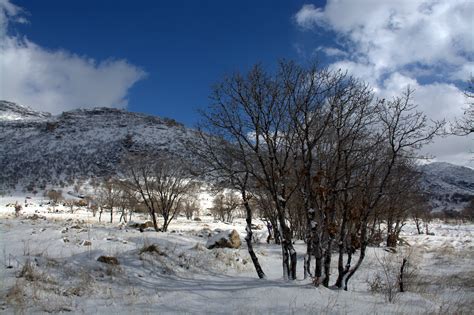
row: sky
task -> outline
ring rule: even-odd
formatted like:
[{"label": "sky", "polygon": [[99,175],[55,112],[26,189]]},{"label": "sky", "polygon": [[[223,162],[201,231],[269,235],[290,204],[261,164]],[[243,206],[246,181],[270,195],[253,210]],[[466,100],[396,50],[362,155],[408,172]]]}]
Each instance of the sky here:
[{"label": "sky", "polygon": [[[330,68],[346,70],[369,83],[377,95],[386,98],[398,95],[408,86],[415,90],[414,101],[432,120],[451,119],[462,114],[468,103],[462,92],[474,70],[473,52],[474,1],[468,0],[370,0],[286,1],[272,0],[250,1],[122,1],[0,0],[0,98],[57,114],[70,109],[105,106],[173,118],[191,127],[199,120],[196,110],[207,106],[212,86],[226,75],[237,71],[244,72],[258,62],[271,69],[280,58],[292,59],[302,63],[317,59]],[[435,157],[435,161],[445,161],[474,167],[470,151],[474,151],[474,138],[453,136],[438,140],[424,149],[423,153]]]}]

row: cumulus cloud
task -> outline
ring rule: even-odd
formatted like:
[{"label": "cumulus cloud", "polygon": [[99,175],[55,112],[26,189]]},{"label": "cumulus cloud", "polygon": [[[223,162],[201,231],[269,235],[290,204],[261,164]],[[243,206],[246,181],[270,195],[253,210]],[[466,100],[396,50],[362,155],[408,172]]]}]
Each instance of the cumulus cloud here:
[{"label": "cumulus cloud", "polygon": [[[380,97],[389,97],[399,94],[409,86],[415,90],[414,100],[431,119],[451,119],[462,114],[466,104],[466,100],[461,89],[457,85],[461,81],[467,81],[474,71],[474,64],[472,60],[473,45],[472,28],[472,17],[474,13],[474,2],[467,0],[452,0],[448,1],[422,0],[380,1],[363,0],[359,1],[345,0],[328,0],[324,8],[319,8],[311,4],[304,5],[294,16],[294,20],[303,31],[314,29],[335,32],[339,46],[343,45],[345,54],[341,53],[331,55],[337,59],[330,67],[337,69],[344,69],[370,83]],[[434,155],[440,160],[473,165],[469,151],[473,149],[471,139],[451,137],[437,140],[433,145],[426,147],[424,153]]]},{"label": "cumulus cloud", "polygon": [[22,15],[22,9],[6,0],[0,0],[0,99],[8,100],[32,107],[33,109],[57,113],[71,109],[103,106],[125,108],[128,103],[127,95],[129,90],[134,84],[145,76],[145,71],[123,60],[112,59],[98,62],[90,58],[82,56],[63,50],[52,51],[43,48],[27,39],[8,35],[8,28],[11,23],[25,23],[26,19]]}]

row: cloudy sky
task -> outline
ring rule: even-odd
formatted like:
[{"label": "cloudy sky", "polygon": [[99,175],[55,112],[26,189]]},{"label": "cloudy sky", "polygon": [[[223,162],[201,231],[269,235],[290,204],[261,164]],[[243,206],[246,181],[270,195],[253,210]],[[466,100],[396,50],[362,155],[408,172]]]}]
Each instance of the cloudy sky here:
[{"label": "cloudy sky", "polygon": [[[303,62],[317,58],[330,67],[344,69],[370,83],[378,95],[385,98],[398,94],[409,86],[415,90],[414,100],[431,119],[451,119],[462,114],[467,104],[462,92],[474,68],[473,57],[474,1],[468,0],[413,0],[381,1],[377,0],[281,1],[209,1],[120,1],[0,0],[0,98],[27,105],[35,109],[57,113],[79,107],[109,106],[171,117],[192,127],[197,118],[195,109],[207,105],[211,85],[227,73],[247,69],[258,61],[271,68],[279,58],[288,58]],[[473,137],[450,137],[442,139],[425,148],[425,153],[436,156],[436,160],[474,166],[470,152],[474,150]]]}]

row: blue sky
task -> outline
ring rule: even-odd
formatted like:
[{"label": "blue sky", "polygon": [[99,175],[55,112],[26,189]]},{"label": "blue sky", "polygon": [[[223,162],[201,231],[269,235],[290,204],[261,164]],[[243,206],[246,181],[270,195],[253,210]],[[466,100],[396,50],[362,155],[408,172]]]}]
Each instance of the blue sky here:
[{"label": "blue sky", "polygon": [[[393,0],[261,1],[126,1],[94,0],[72,1],[0,0],[0,98],[57,114],[67,110],[99,106],[116,107],[173,118],[192,127],[197,119],[196,109],[206,107],[212,85],[233,71],[244,71],[259,61],[271,69],[281,57],[302,62],[317,58],[332,69],[343,69],[369,83],[377,96],[385,98],[400,94],[408,86],[415,90],[414,102],[433,120],[452,119],[460,116],[467,105],[463,92],[464,84],[474,72],[473,52],[474,0]],[[470,151],[474,151],[472,137],[450,137],[437,140],[422,153],[435,156],[436,160],[474,166]]]},{"label": "blue sky", "polygon": [[246,69],[258,61],[272,67],[279,58],[301,59],[295,45],[303,46],[304,42],[309,46],[314,46],[312,35],[301,31],[292,17],[305,2],[296,1],[151,1],[49,1],[15,1],[14,3],[28,11],[28,24],[15,24],[12,30],[27,36],[29,40],[51,50],[65,49],[79,55],[101,60],[109,58],[122,58],[146,71],[146,77],[139,81],[129,91],[128,110],[144,112],[171,117],[190,125],[196,121],[195,108],[205,106],[213,83],[217,82],[226,73]]}]

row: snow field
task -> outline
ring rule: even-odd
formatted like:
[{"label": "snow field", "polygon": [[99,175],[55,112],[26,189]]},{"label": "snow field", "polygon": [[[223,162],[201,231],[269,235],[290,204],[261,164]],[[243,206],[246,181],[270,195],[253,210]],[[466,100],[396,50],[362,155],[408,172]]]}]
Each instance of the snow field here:
[{"label": "snow field", "polygon": [[[12,205],[17,201],[24,204],[25,196],[0,197],[0,313],[72,312],[76,313],[127,314],[133,313],[280,314],[294,313],[301,314],[443,314],[468,313],[474,306],[474,250],[473,241],[474,225],[452,225],[436,222],[430,226],[435,235],[416,235],[416,228],[409,223],[402,233],[407,245],[398,252],[410,251],[416,268],[416,283],[409,285],[406,293],[399,294],[394,303],[387,303],[384,294],[371,292],[369,286],[370,279],[381,270],[380,261],[384,256],[395,261],[399,256],[387,252],[382,248],[369,248],[366,260],[349,284],[349,292],[320,287],[314,289],[310,279],[303,280],[302,262],[306,245],[301,240],[295,243],[299,258],[298,281],[283,282],[281,268],[281,249],[278,245],[266,244],[266,229],[256,230],[255,250],[268,279],[258,280],[243,240],[245,227],[242,218],[231,224],[215,221],[211,216],[201,215],[201,222],[179,218],[171,223],[169,232],[163,234],[148,230],[141,232],[118,222],[108,223],[109,218],[105,212],[101,222],[83,207],[71,214],[66,207],[57,207],[58,212],[48,211],[48,205],[40,206],[42,197],[28,199],[20,217],[16,218]],[[215,230],[235,229],[240,233],[243,245],[240,249],[206,249],[204,245]],[[96,261],[100,255],[116,257],[121,265],[115,266]],[[337,275],[336,258],[334,260],[331,284]],[[133,221],[145,222],[146,216],[134,215]]]}]

